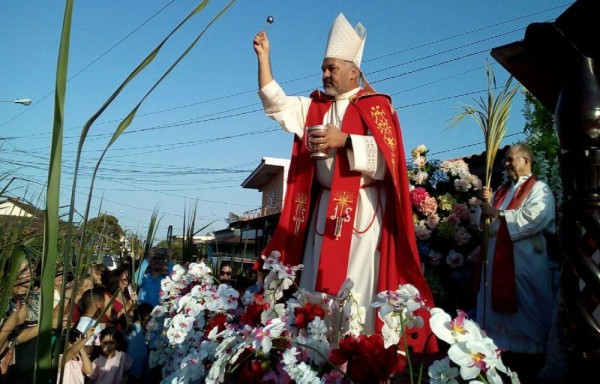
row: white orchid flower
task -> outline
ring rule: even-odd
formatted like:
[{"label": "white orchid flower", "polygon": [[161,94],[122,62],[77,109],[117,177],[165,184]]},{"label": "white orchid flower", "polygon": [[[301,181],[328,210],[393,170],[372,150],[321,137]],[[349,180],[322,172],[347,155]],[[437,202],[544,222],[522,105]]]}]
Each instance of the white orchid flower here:
[{"label": "white orchid flower", "polygon": [[[494,374],[497,360],[496,353],[487,343],[479,340],[471,340],[473,341],[458,342],[450,346],[448,352],[448,356],[455,364],[459,365],[461,377],[466,380],[474,379],[482,372],[488,373],[488,380],[495,379]],[[490,381],[490,383],[495,382],[496,381]]]},{"label": "white orchid flower", "polygon": [[194,319],[185,315],[186,314],[177,314],[173,319],[171,325],[172,327],[182,331],[186,333],[190,331],[193,327],[194,323]]},{"label": "white orchid flower", "polygon": [[182,265],[176,264],[173,268],[172,272],[170,276],[172,281],[176,282],[180,282],[185,279],[184,278],[184,277],[187,273],[186,269],[181,266]]},{"label": "white orchid flower", "polygon": [[200,263],[191,263],[188,268],[188,273],[198,279],[203,280],[207,279],[211,280],[211,278],[212,270],[202,262]]},{"label": "white orchid flower", "polygon": [[384,323],[381,330],[384,341],[384,347],[387,348],[393,345],[397,345],[400,341],[402,330],[398,328],[400,328],[400,322],[397,316],[388,316],[386,321]]},{"label": "white orchid flower", "polygon": [[171,345],[175,345],[183,343],[186,337],[187,333],[183,330],[176,327],[172,327],[167,330],[167,338],[168,338]]},{"label": "white orchid flower", "polygon": [[429,367],[428,372],[430,378],[429,383],[434,384],[442,384],[446,383],[451,384],[458,384],[457,378],[459,374],[458,368],[450,366],[450,359],[447,357],[443,358],[445,359],[434,361],[432,365]]},{"label": "white orchid flower", "polygon": [[262,353],[268,354],[272,346],[272,338],[278,338],[285,329],[285,325],[280,318],[276,318],[269,321],[268,325],[263,328],[257,328],[253,329],[252,334],[252,347],[256,350],[262,349]]},{"label": "white orchid flower", "polygon": [[354,287],[354,283],[351,278],[346,278],[346,279],[340,288],[339,292],[337,294],[337,300],[341,301],[345,301],[352,293],[352,288]]},{"label": "white orchid flower", "polygon": [[454,320],[443,310],[439,308],[434,308],[430,311],[431,317],[429,321],[431,329],[437,337],[451,345],[459,342],[463,342],[471,340],[483,340],[482,334],[478,325],[474,322],[468,319],[466,313],[459,311],[458,316]]},{"label": "white orchid flower", "polygon": [[214,288],[211,292],[210,296],[211,300],[206,303],[206,309],[217,313],[222,312],[226,312],[237,308],[238,302],[239,292],[233,288],[226,284],[220,284],[216,290]]}]

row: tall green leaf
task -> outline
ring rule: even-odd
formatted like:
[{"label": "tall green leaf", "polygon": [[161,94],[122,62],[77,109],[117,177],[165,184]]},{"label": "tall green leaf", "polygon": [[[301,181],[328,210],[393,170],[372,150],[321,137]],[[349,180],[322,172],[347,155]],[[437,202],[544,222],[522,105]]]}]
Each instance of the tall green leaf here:
[{"label": "tall green leaf", "polygon": [[37,384],[46,384],[50,382],[52,369],[51,349],[52,325],[54,290],[54,279],[56,271],[56,262],[58,257],[59,207],[60,183],[63,139],[64,107],[66,88],[68,63],[73,6],[73,0],[66,0],[64,17],[59,50],[56,76],[54,116],[46,198],[46,208],[41,279],[41,295],[38,342],[36,348],[36,362],[34,370],[34,379]]},{"label": "tall green leaf", "polygon": [[[132,122],[137,112],[141,105],[146,99],[170,73],[192,49],[215,21],[216,22],[236,1],[232,0],[229,4],[222,9],[208,24],[184,51],[166,71],[147,92],[119,125],[101,155],[97,162],[92,175],[90,189],[88,196],[88,201],[86,207],[86,215],[89,210],[91,202],[93,187],[94,189],[95,178],[101,163],[108,150],[111,146]],[[202,10],[209,1],[205,0],[184,19],[169,36],[173,33],[190,18]],[[156,54],[151,54],[138,68],[147,66],[154,58]],[[154,52],[158,53],[158,51],[166,39]]]}]

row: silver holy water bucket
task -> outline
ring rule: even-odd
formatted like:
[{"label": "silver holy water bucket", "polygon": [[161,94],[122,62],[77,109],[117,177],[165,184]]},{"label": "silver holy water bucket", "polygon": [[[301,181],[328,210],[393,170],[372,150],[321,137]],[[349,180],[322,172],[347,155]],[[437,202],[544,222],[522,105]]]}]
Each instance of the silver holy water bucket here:
[{"label": "silver holy water bucket", "polygon": [[322,159],[326,159],[328,156],[326,152],[319,151],[317,145],[311,143],[310,139],[312,139],[312,133],[316,131],[324,131],[328,129],[325,125],[317,125],[313,126],[307,127],[307,147],[311,153],[311,158],[317,160]]}]

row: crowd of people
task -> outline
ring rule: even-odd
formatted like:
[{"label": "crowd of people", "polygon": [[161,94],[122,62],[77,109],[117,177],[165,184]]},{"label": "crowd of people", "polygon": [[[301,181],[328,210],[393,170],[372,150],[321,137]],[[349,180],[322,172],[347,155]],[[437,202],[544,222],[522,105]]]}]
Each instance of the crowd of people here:
[{"label": "crowd of people", "polygon": [[[151,369],[148,362],[152,341],[146,339],[146,323],[153,309],[160,301],[161,281],[173,271],[174,262],[168,248],[152,248],[133,270],[131,258],[123,257],[118,264],[109,267],[104,263],[92,264],[83,273],[76,283],[68,274],[65,294],[61,295],[64,276],[62,267],[58,266],[54,284],[53,328],[58,330],[60,313],[59,303],[63,302],[61,335],[57,330],[53,336],[53,349],[56,342],[66,343],[60,345],[60,358],[56,381],[68,384],[83,384],[158,383],[163,378],[159,367]],[[0,350],[1,366],[0,383],[32,383],[35,362],[40,304],[39,276],[41,271],[39,262],[25,258],[21,264],[7,310],[0,323]],[[241,290],[250,289],[260,289],[260,283],[256,283],[257,271],[250,271],[247,276],[230,263],[225,261],[220,263],[215,276],[216,282],[228,284]]]},{"label": "crowd of people", "polygon": [[[160,381],[160,373],[152,372],[148,365],[149,350],[145,335],[145,324],[154,306],[158,304],[162,279],[172,271],[173,265],[170,252],[165,248],[156,248],[149,251],[134,272],[129,258],[123,258],[120,263],[109,269],[103,262],[89,266],[76,282],[70,275],[65,276],[62,267],[58,267],[54,283],[55,291],[53,318],[53,328],[62,332],[54,331],[52,348],[61,343],[58,349],[61,353],[56,382],[70,383],[122,383],[126,378],[129,383],[145,382],[151,383]],[[7,311],[1,321],[0,344],[1,368],[0,383],[32,383],[33,379],[40,307],[40,290],[39,285],[40,267],[39,262],[25,258],[20,267]],[[61,295],[63,281],[67,279],[65,295]],[[58,323],[62,312],[62,327]],[[61,312],[59,303],[64,305]]]}]

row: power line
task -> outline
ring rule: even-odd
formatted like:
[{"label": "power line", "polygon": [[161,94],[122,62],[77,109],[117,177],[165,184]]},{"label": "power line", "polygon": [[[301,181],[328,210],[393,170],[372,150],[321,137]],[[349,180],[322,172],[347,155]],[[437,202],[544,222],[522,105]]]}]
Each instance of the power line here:
[{"label": "power line", "polygon": [[[67,83],[68,82],[75,78],[90,67],[97,62],[115,48],[122,43],[145,25],[151,20],[157,16],[169,6],[175,2],[175,0],[172,0],[165,5],[151,16],[145,20],[122,38],[118,42],[114,44],[107,50],[102,53],[96,58],[89,63],[77,72],[72,76],[67,79]],[[23,110],[12,118],[0,125],[0,128],[11,122],[23,114],[29,111],[44,100],[55,93],[55,90],[52,90],[44,96],[37,100],[27,109]]]},{"label": "power line", "polygon": [[[571,5],[568,3],[544,10],[513,18],[505,21],[482,27],[458,34],[415,46],[367,60],[364,62],[375,61],[387,57],[401,53],[446,41],[512,22],[556,10]],[[376,71],[371,71],[368,75],[388,70],[392,68],[427,59],[435,56],[489,40],[525,29],[520,28],[511,31],[503,33],[436,53],[381,69]],[[249,93],[256,90],[246,90],[223,96],[185,105],[139,115],[138,116],[146,116],[169,111],[188,107],[220,100]],[[174,2],[175,1],[171,1],[118,42],[102,54],[91,63],[77,73],[74,77],[82,72],[109,52]],[[441,65],[467,57],[479,54],[487,51],[487,49],[430,66],[375,81],[370,83],[375,83],[418,72],[432,67]],[[320,74],[313,74],[282,82],[284,84],[319,75]],[[230,115],[222,118],[241,116],[245,114],[260,111],[260,109],[243,113]],[[97,125],[104,124],[111,122],[120,122],[121,118],[97,123]],[[202,120],[202,122],[219,120],[220,118]],[[186,125],[181,122],[174,126]],[[0,126],[1,127],[14,119],[14,118]],[[53,91],[44,97],[45,98],[53,93]],[[161,129],[158,126],[151,129]],[[302,93],[308,92],[312,90],[305,90]],[[188,124],[194,123],[194,121],[190,121]]]},{"label": "power line", "polygon": [[[210,118],[196,119],[189,119],[185,121],[173,123],[155,127],[148,127],[140,130],[132,131],[126,131],[126,133],[133,133],[144,132],[152,130],[170,128],[180,126],[207,122],[241,116],[261,111],[263,109],[254,109],[254,110],[236,113],[230,113],[224,116],[220,116],[223,112],[215,113],[207,116],[215,116]],[[167,144],[169,148],[164,144],[158,144],[152,147],[161,150],[172,150],[186,147],[187,146],[204,144],[222,140],[225,140],[242,137],[252,134],[263,134],[272,132],[281,128],[268,128],[261,131],[256,131],[243,133],[236,135],[232,135],[200,140],[190,143],[190,141]],[[487,51],[487,50],[467,54],[457,58],[446,60],[442,62],[407,72],[383,79],[377,80],[377,82],[381,82],[427,69],[442,65],[468,57],[480,54]],[[138,116],[143,116],[156,114],[172,110],[228,98],[248,93],[255,90],[248,90],[206,100],[200,102],[148,113]],[[478,31],[492,27],[488,26],[460,34],[453,37],[448,37],[432,42],[424,44],[404,50],[388,54],[366,61],[371,61],[376,60],[410,50],[444,41]],[[378,73],[393,68],[420,60],[424,60],[432,57],[484,41],[480,40],[463,46],[457,47],[403,63],[384,68],[371,73]],[[465,96],[485,91],[486,90],[480,90],[461,94],[449,96],[432,100],[399,106],[398,108],[407,108],[428,103],[436,102]],[[132,32],[87,66],[72,77],[69,80],[78,75],[88,68],[133,33]],[[563,5],[551,9],[524,16],[500,23],[494,24],[494,26],[509,22],[563,7]],[[481,144],[479,143],[449,149],[435,153],[443,153]],[[442,81],[442,79],[405,90],[404,92]],[[224,112],[232,112],[245,108],[251,107],[258,104],[251,104],[253,105],[231,109]],[[289,80],[281,83],[284,84],[314,76],[310,75],[305,77]],[[133,148],[115,148],[110,151],[129,151]],[[111,172],[123,172],[122,168],[109,169],[102,168]],[[23,167],[32,165],[30,164],[16,163],[12,165]],[[513,31],[485,39],[486,40],[516,32]],[[160,11],[155,14],[156,15],[173,2],[172,0]],[[112,121],[98,122],[97,124],[104,124]],[[151,19],[147,19],[137,30],[143,25]],[[39,166],[33,169],[41,169],[44,167]],[[99,137],[107,135],[89,135]],[[136,154],[127,153],[128,157]],[[173,194],[172,197],[183,197]],[[14,118],[0,126],[4,126]],[[47,160],[46,158],[39,156],[42,159]],[[45,98],[53,93],[53,92],[44,97]],[[27,154],[27,150],[22,152]],[[138,172],[143,175],[143,171]],[[147,212],[152,210],[145,209]]]}]

